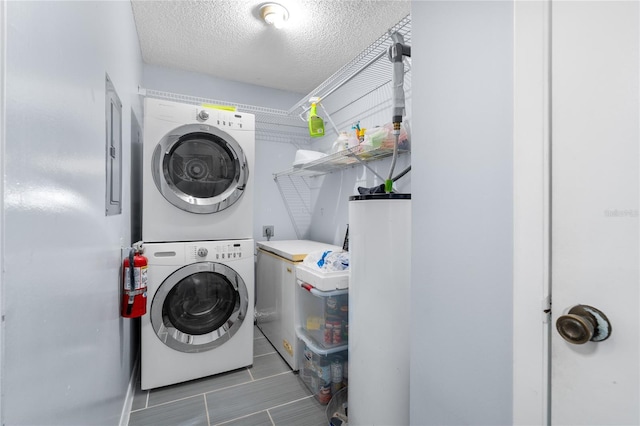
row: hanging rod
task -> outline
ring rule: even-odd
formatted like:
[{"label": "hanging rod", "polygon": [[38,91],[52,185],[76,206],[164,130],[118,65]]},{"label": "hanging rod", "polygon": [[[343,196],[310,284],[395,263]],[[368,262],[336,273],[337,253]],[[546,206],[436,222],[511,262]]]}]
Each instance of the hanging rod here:
[{"label": "hanging rod", "polygon": [[194,105],[211,104],[226,105],[236,107],[238,111],[250,113],[255,115],[256,122],[282,125],[297,128],[307,127],[297,119],[289,115],[288,111],[272,108],[258,106],[238,103],[224,100],[217,100],[175,93],[143,88],[138,86],[138,94],[142,96],[156,98],[171,100]]},{"label": "hanging rod", "polygon": [[234,106],[243,111],[251,113],[264,113],[276,115],[289,116],[288,112],[284,110],[244,104],[239,103],[192,96],[143,88],[139,86],[138,89],[138,94],[143,96],[154,97],[158,97],[168,99],[174,99],[193,104],[198,105],[205,103]]}]

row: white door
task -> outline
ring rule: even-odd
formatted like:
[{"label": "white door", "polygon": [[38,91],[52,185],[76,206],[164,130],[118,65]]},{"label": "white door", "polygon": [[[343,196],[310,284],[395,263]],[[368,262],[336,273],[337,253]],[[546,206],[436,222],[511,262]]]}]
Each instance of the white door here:
[{"label": "white door", "polygon": [[[640,7],[637,1],[553,1],[552,8],[551,122],[552,178],[551,270],[553,326],[551,344],[551,423],[555,425],[585,424],[600,425],[640,425],[639,370],[639,232],[638,221],[639,179],[639,21]],[[600,342],[573,344],[564,340],[556,328],[558,318],[568,313],[569,308],[580,304],[597,308],[610,320],[612,331],[609,338]],[[576,339],[590,320],[579,317],[562,317],[566,334]]]}]

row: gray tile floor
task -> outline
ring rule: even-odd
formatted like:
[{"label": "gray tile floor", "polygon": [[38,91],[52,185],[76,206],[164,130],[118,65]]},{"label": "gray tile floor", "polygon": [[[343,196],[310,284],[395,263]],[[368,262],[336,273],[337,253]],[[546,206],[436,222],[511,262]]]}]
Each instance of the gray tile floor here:
[{"label": "gray tile floor", "polygon": [[211,426],[215,425],[270,426],[292,425],[299,426],[324,426],[328,424],[325,413],[325,406],[320,405],[304,385],[298,375],[293,373],[256,326],[254,329],[254,361],[252,366],[219,375],[147,391],[142,391],[138,380],[130,415],[129,426]]}]

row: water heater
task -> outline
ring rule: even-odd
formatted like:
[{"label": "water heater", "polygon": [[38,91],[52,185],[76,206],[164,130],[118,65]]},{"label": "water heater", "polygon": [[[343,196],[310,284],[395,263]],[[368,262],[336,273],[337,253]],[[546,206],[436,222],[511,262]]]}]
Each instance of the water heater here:
[{"label": "water heater", "polygon": [[409,425],[410,325],[411,242],[411,194],[388,193],[351,196],[349,204],[349,240],[350,262],[349,307],[349,380],[348,391],[349,425]]}]

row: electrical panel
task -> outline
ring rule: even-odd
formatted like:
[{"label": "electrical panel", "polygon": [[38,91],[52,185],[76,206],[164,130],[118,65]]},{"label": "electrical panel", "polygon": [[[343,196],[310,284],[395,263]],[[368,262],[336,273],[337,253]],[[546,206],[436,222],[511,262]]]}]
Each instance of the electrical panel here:
[{"label": "electrical panel", "polygon": [[105,207],[107,216],[121,214],[122,208],[122,104],[117,94],[114,86],[108,75],[106,75],[106,92],[105,96],[106,102],[106,192]]}]

